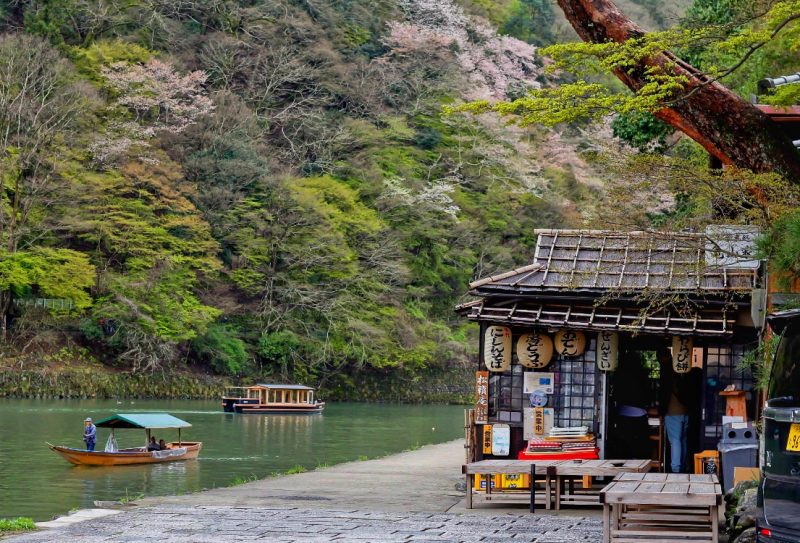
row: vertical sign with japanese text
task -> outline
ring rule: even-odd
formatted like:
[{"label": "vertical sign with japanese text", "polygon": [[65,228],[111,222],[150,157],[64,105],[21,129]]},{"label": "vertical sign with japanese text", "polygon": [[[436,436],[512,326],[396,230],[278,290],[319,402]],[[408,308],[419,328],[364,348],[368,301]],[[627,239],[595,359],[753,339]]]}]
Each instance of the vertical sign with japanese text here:
[{"label": "vertical sign with japanese text", "polygon": [[693,349],[693,340],[691,337],[679,336],[673,336],[672,345],[672,360],[673,370],[677,373],[688,373],[691,369]]},{"label": "vertical sign with japanese text", "polygon": [[475,424],[486,424],[488,421],[488,395],[489,371],[476,371],[476,392],[475,415]]},{"label": "vertical sign with japanese text", "polygon": [[603,331],[598,332],[596,360],[598,369],[602,371],[613,371],[617,370],[619,355],[618,351],[619,339],[617,332]]},{"label": "vertical sign with japanese text", "polygon": [[512,354],[511,350],[512,346],[512,336],[510,328],[503,326],[488,326],[485,332],[483,350],[484,348],[483,356],[485,365],[488,370],[494,372],[504,372],[510,370]]},{"label": "vertical sign with japanese text", "polygon": [[492,454],[492,425],[484,425],[483,428],[483,432],[482,449],[484,454]]}]

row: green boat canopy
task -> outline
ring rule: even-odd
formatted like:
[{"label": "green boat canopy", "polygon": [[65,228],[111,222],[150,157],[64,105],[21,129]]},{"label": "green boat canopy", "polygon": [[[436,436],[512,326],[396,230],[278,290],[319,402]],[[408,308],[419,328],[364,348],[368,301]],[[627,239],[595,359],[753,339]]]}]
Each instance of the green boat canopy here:
[{"label": "green boat canopy", "polygon": [[103,428],[130,428],[151,429],[182,428],[191,427],[191,424],[166,413],[137,413],[135,414],[116,414],[99,421],[94,425]]}]

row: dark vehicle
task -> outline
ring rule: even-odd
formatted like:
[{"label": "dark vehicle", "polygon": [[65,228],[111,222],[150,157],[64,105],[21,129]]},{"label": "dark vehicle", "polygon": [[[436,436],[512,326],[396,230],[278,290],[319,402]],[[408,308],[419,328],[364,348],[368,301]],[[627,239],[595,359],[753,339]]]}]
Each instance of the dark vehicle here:
[{"label": "dark vehicle", "polygon": [[774,332],[782,336],[772,365],[767,405],[764,410],[762,480],[758,498],[760,509],[756,527],[758,542],[783,543],[800,543],[800,310],[789,310],[772,315],[769,320]]}]

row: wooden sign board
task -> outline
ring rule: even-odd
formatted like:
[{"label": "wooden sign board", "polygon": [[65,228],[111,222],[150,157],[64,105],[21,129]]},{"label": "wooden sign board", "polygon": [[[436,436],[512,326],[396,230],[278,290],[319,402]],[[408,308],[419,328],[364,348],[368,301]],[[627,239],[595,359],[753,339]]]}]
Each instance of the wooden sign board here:
[{"label": "wooden sign board", "polygon": [[509,370],[511,365],[512,351],[512,336],[510,328],[503,326],[488,326],[485,331],[483,349],[483,357],[485,366],[489,371],[496,372],[504,372]]},{"label": "wooden sign board", "polygon": [[476,371],[476,400],[474,414],[475,412],[475,422],[478,424],[484,424],[488,422],[488,395],[489,371]]},{"label": "wooden sign board", "polygon": [[523,439],[528,440],[537,437],[544,437],[548,435],[550,430],[554,424],[554,412],[553,408],[547,407],[540,407],[536,408],[523,408]]},{"label": "wooden sign board", "polygon": [[492,436],[493,432],[492,429],[492,425],[484,425],[483,430],[482,449],[484,454],[492,454]]},{"label": "wooden sign board", "polygon": [[495,424],[492,429],[492,450],[491,454],[495,456],[508,456],[510,452],[510,426],[505,424]]},{"label": "wooden sign board", "polygon": [[702,347],[694,347],[692,353],[692,368],[696,368],[701,369],[703,368],[703,364],[704,352]]}]

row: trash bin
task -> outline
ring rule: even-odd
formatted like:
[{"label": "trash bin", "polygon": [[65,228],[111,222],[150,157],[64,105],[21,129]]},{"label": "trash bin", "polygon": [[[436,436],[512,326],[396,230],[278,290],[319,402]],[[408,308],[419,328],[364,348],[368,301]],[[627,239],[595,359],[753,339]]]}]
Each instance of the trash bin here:
[{"label": "trash bin", "polygon": [[758,460],[758,438],[754,427],[750,424],[745,427],[739,427],[741,424],[726,424],[723,428],[723,434],[718,446],[722,470],[722,484],[724,492],[728,492],[733,486],[735,467],[756,467]]}]

